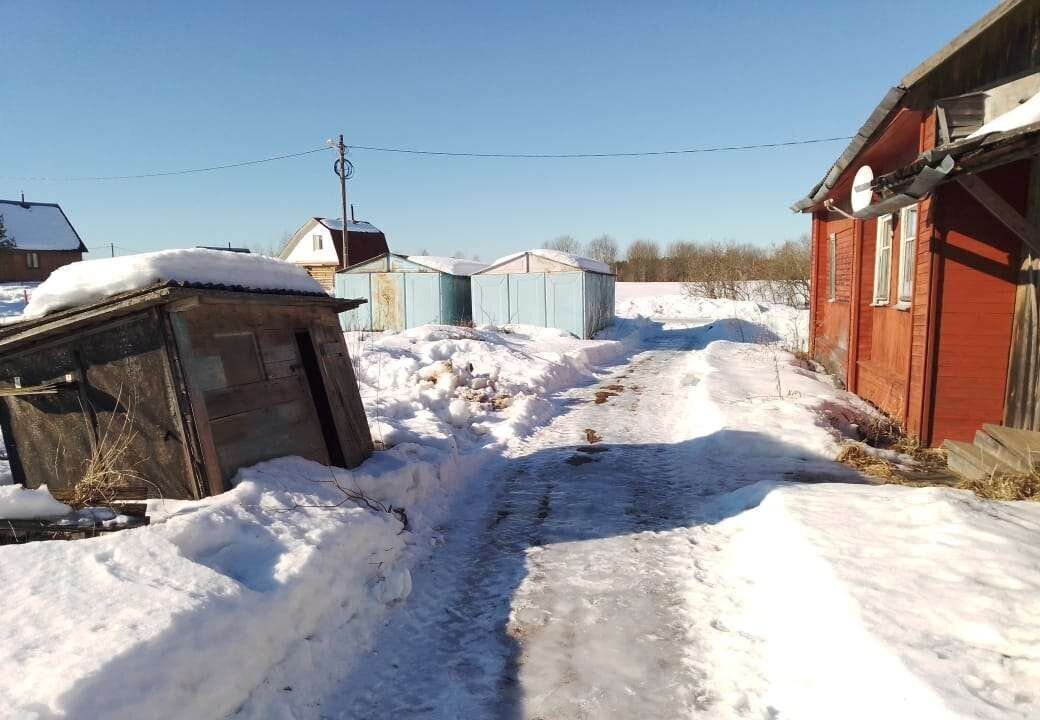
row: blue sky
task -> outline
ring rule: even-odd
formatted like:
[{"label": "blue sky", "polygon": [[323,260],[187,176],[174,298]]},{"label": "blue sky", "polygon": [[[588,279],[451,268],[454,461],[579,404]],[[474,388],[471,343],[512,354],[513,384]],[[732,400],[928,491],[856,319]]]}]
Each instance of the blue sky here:
[{"label": "blue sky", "polygon": [[[125,251],[208,244],[271,245],[312,215],[338,216],[339,196],[330,153],[214,173],[100,183],[11,180],[5,176],[117,175],[212,165],[311,149],[340,131],[354,144],[484,152],[555,153],[644,150],[759,143],[851,135],[890,85],[989,9],[991,0],[832,2],[328,2],[62,2],[0,0],[0,57],[0,197],[60,202],[90,248],[116,244]],[[790,148],[657,158],[572,160],[470,159],[417,157],[354,150],[355,176],[348,188],[359,215],[387,231],[393,251],[480,254],[485,260],[568,233],[583,241],[606,232],[624,245],[635,239],[728,239],[767,244],[807,232],[808,220],[786,209],[818,180],[845,145],[835,142]]]}]

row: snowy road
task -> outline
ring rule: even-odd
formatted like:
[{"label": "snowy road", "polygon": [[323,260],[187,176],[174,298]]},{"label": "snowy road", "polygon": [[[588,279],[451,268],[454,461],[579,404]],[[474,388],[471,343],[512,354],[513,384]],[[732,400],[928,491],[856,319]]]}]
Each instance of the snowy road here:
[{"label": "snowy road", "polygon": [[495,470],[503,475],[487,482],[497,490],[487,507],[475,507],[469,517],[444,530],[446,543],[416,577],[413,594],[382,635],[377,648],[323,705],[326,718],[532,718],[679,717],[712,705],[705,664],[699,656],[701,634],[721,632],[692,607],[688,580],[710,590],[710,535],[697,518],[705,496],[733,488],[712,471],[716,462],[683,433],[686,395],[697,379],[688,375],[689,356],[701,345],[705,322],[664,326],[643,351],[594,386],[573,390],[563,396],[570,409],[513,451]]}]

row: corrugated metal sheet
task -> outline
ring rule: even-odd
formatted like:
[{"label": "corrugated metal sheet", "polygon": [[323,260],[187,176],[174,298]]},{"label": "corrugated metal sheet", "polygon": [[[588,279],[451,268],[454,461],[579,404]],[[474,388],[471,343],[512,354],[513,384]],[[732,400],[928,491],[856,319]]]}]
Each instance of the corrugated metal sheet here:
[{"label": "corrugated metal sheet", "polygon": [[435,273],[412,272],[404,274],[405,282],[405,296],[404,301],[406,321],[406,327],[410,328],[426,324],[440,324],[442,321],[439,274]]},{"label": "corrugated metal sheet", "polygon": [[509,283],[509,322],[514,323],[541,326],[546,326],[546,318],[545,273],[522,273],[508,275]]},{"label": "corrugated metal sheet", "polygon": [[560,329],[582,338],[585,334],[585,305],[583,272],[558,272],[545,274],[545,301],[546,325]]},{"label": "corrugated metal sheet", "polygon": [[335,293],[336,297],[364,298],[367,302],[356,309],[339,314],[341,326],[345,331],[367,330],[371,328],[372,301],[369,274],[358,274],[338,273],[335,277]]},{"label": "corrugated metal sheet", "polygon": [[470,287],[470,277],[449,275],[415,263],[402,256],[390,254],[351,267],[336,274],[335,291],[337,297],[362,297],[368,300],[368,305],[340,316],[343,329],[356,330],[398,330],[428,324],[467,324],[472,321]]},{"label": "corrugated metal sheet", "polygon": [[471,277],[472,313],[473,322],[478,325],[504,325],[510,322],[509,303],[509,275],[475,275]]},{"label": "corrugated metal sheet", "polygon": [[503,325],[513,323],[557,328],[572,333],[581,338],[589,338],[597,331],[611,324],[614,318],[615,280],[613,276],[590,272],[571,271],[567,272],[541,272],[498,274],[492,273],[479,273],[472,276],[472,313],[475,324]]}]

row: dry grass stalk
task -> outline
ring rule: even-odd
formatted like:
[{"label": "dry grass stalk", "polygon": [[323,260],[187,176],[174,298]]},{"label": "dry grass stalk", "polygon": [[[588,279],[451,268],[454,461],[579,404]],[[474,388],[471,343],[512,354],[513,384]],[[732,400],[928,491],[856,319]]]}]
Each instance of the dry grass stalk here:
[{"label": "dry grass stalk", "polygon": [[121,387],[113,409],[99,435],[81,479],[74,485],[67,501],[74,508],[110,505],[127,490],[135,486],[148,485],[156,487],[136,470],[136,465],[141,461],[133,461],[128,454],[134,444],[137,434],[134,426],[135,410],[129,397],[124,413],[115,412],[120,406],[123,391]]},{"label": "dry grass stalk", "polygon": [[996,471],[981,479],[973,480],[963,480],[957,487],[974,492],[976,496],[986,499],[1010,501],[1025,500],[1040,501],[1040,470],[1035,469],[1030,473],[1006,473]]},{"label": "dry grass stalk", "polygon": [[885,480],[891,480],[894,475],[892,463],[870,454],[859,444],[848,444],[842,448],[837,457],[838,462],[849,466],[869,476]]}]

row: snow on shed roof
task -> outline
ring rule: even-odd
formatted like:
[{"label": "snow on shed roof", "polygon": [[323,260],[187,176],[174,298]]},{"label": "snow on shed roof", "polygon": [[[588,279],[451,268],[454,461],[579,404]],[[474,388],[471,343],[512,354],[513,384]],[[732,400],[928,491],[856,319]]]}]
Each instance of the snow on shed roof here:
[{"label": "snow on shed roof", "polygon": [[7,237],[19,249],[37,251],[87,251],[80,238],[58,204],[0,200],[0,215],[2,215]]},{"label": "snow on shed roof", "polygon": [[492,262],[489,267],[494,267],[514,259],[528,253],[574,267],[582,270],[606,274],[614,274],[608,264],[600,261],[556,250],[544,249],[532,249],[517,252],[501,257]]},{"label": "snow on shed roof", "polygon": [[36,319],[60,310],[89,305],[112,296],[169,281],[202,284],[231,285],[257,290],[325,294],[322,286],[300,267],[283,261],[258,255],[233,253],[217,250],[194,248],[162,251],[120,257],[76,262],[59,268],[34,290],[20,319]]},{"label": "snow on shed roof", "polygon": [[460,276],[467,276],[489,267],[485,263],[449,257],[433,256],[407,256],[407,260],[419,265],[445,273]]}]

